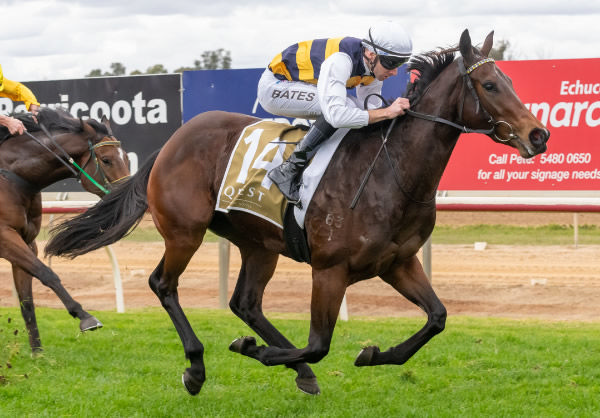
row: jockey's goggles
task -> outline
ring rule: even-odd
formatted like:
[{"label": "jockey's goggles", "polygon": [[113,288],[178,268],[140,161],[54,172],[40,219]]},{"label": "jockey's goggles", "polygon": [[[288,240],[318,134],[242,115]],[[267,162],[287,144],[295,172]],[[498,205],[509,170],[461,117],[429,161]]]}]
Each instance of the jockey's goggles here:
[{"label": "jockey's goggles", "polygon": [[388,70],[393,70],[401,66],[406,63],[409,59],[409,57],[401,57],[385,55],[378,55],[379,61],[384,68]]}]

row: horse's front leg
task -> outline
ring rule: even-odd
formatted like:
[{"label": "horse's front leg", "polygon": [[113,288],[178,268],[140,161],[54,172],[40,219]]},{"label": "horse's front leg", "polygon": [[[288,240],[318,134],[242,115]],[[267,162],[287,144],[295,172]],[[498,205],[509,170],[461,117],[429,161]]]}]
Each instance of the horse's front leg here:
[{"label": "horse's front leg", "polygon": [[80,331],[93,330],[102,327],[102,323],[93,316],[83,310],[80,304],[74,300],[63,286],[58,276],[38,259],[34,251],[35,247],[31,248],[27,245],[19,234],[14,229],[8,228],[0,229],[0,257],[9,261],[12,265],[37,278],[46,286],[53,290],[58,297],[72,316],[80,319]]},{"label": "horse's front leg", "polygon": [[376,345],[367,347],[360,352],[355,362],[355,366],[371,366],[385,364],[403,364],[411,357],[435,335],[443,331],[447,314],[445,308],[434,292],[428,279],[417,257],[413,256],[410,260],[392,267],[386,274],[381,275],[382,279],[391,285],[399,292],[426,312],[427,316],[427,322],[424,327],[406,341],[381,353]]},{"label": "horse's front leg", "polygon": [[240,339],[235,351],[258,360],[267,366],[282,365],[290,366],[300,363],[316,363],[326,356],[329,350],[333,332],[347,285],[347,272],[345,267],[338,266],[325,270],[313,270],[313,281],[311,305],[311,321],[308,345],[303,348],[285,348],[273,346],[257,346],[255,340],[249,337]]}]

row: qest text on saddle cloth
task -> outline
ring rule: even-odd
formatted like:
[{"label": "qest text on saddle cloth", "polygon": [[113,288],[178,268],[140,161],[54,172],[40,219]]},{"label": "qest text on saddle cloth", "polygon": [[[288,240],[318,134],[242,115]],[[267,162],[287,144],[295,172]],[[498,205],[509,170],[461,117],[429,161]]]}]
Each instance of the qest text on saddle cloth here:
[{"label": "qest text on saddle cloth", "polygon": [[[260,121],[246,127],[241,134],[230,157],[226,171],[219,191],[216,210],[226,212],[233,210],[238,210],[250,213],[267,220],[283,229],[283,215],[286,203],[285,199],[278,189],[267,176],[268,171],[278,166],[291,155],[295,146],[293,143],[300,141],[306,132],[300,129],[295,129],[289,125],[268,121]],[[284,141],[292,144],[280,144]]]}]

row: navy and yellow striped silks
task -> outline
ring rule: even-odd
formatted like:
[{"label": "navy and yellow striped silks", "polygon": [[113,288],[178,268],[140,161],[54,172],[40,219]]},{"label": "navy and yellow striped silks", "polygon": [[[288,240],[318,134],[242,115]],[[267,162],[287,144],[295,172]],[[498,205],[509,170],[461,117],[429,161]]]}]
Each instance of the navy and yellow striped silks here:
[{"label": "navy and yellow striped silks", "polygon": [[367,85],[374,81],[374,77],[365,75],[366,69],[364,65],[361,43],[361,39],[350,37],[319,39],[301,42],[288,47],[274,58],[269,65],[269,69],[279,78],[291,81],[301,81],[316,84],[319,77],[321,65],[326,58],[337,52],[344,52],[351,57],[353,65],[350,79],[346,83],[346,88],[351,89],[360,84]]}]

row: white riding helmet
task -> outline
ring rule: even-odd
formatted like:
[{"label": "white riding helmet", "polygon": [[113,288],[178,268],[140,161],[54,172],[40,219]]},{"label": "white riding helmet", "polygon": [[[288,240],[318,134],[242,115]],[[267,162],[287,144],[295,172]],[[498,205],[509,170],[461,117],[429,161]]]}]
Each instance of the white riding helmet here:
[{"label": "white riding helmet", "polygon": [[362,39],[363,46],[369,50],[374,52],[378,55],[402,58],[409,58],[412,53],[412,42],[410,37],[403,27],[396,23],[388,20],[379,23],[370,27],[366,39]]}]

